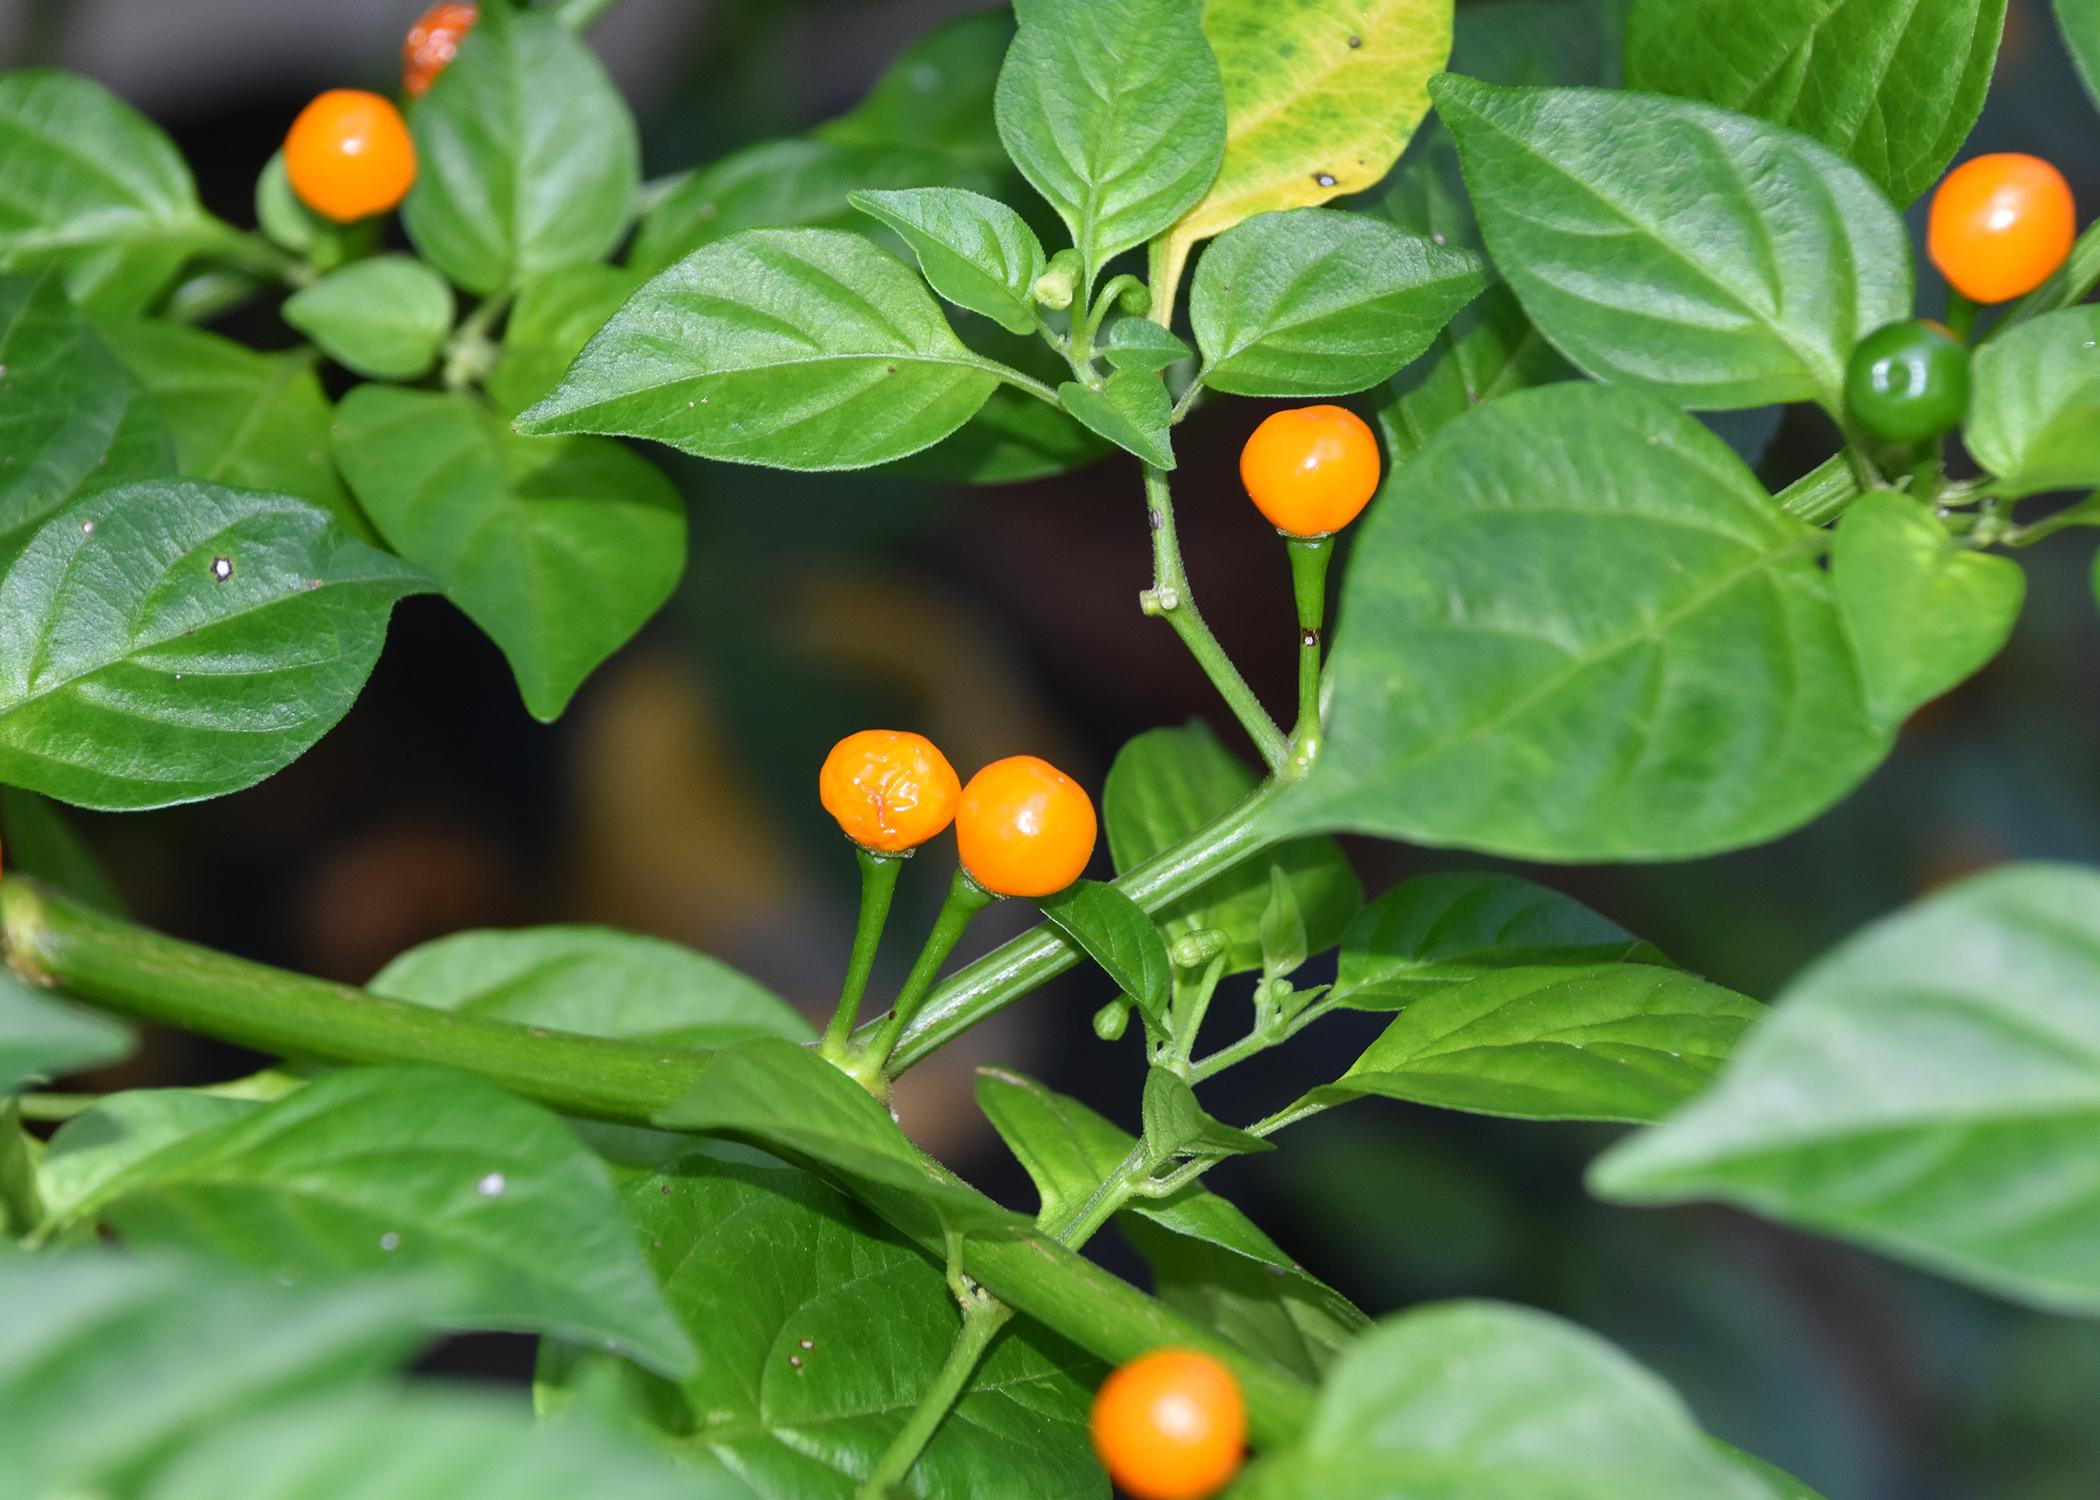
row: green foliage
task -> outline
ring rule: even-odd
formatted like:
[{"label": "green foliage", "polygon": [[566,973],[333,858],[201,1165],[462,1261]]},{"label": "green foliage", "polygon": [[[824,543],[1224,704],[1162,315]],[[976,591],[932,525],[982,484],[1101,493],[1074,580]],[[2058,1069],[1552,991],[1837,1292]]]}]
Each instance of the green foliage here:
[{"label": "green foliage", "polygon": [[355,263],[294,294],[283,306],[284,320],[312,339],[327,355],[355,373],[376,379],[415,380],[432,370],[456,314],[452,290],[438,274],[413,256],[386,255]]},{"label": "green foliage", "polygon": [[1627,27],[1626,82],[1632,88],[1695,98],[1800,130],[1851,159],[1901,205],[1920,197],[1951,163],[1982,112],[2005,22],[2006,0],[1781,0],[1746,7],[1732,0],[1635,0]]},{"label": "green foliage", "polygon": [[2100,486],[2100,346],[2100,308],[2084,307],[2059,311],[2010,329],[1978,350],[1974,365],[1974,394],[1965,440],[1973,456],[1994,477],[1993,493],[2012,498],[2049,491]]},{"label": "green foliage", "polygon": [[1109,376],[1098,390],[1074,380],[1059,384],[1058,397],[1065,410],[1092,431],[1159,470],[1172,471],[1176,462],[1169,437],[1172,401],[1158,374],[1140,369],[1122,369]]},{"label": "green foliage", "polygon": [[1304,209],[1255,217],[1222,235],[1198,262],[1190,299],[1191,320],[1205,359],[1201,379],[1212,389],[1248,396],[1309,397],[1348,394],[1386,380],[1423,353],[1452,318],[1488,284],[1485,265],[1468,251],[1445,247],[1367,217],[1332,210]]},{"label": "green foliage", "polygon": [[2054,0],[2055,14],[2065,42],[2081,77],[2096,105],[2100,107],[2100,0]]},{"label": "green foliage", "polygon": [[459,286],[484,295],[515,289],[552,270],[601,258],[627,227],[639,178],[639,152],[634,125],[625,103],[589,48],[551,13],[488,4],[452,62],[408,113],[418,157],[417,181],[402,209],[405,226],[420,253]]},{"label": "green foliage", "polygon": [[532,281],[520,292],[507,317],[500,352],[486,379],[486,392],[501,410],[515,415],[551,392],[588,341],[641,285],[642,277],[622,268],[593,263],[564,268]]},{"label": "green foliage", "polygon": [[1799,1225],[1843,1236],[2037,1306],[2100,1313],[2100,1198],[2091,1146],[2100,1104],[2100,971],[2090,936],[2100,918],[2100,875],[2068,867],[2020,864],[1979,877],[1871,927],[1810,969],[1776,1003],[1770,1021],[1752,1033],[1717,1087],[1664,1124],[1627,1140],[1592,1170],[1593,1187],[1620,1202],[1720,1198]]},{"label": "green foliage", "polygon": [[1689,407],[1726,409],[1811,400],[1839,409],[1846,359],[1860,335],[1910,314],[1912,282],[1907,239],[1894,209],[1855,167],[1801,136],[1707,106],[1657,98],[1580,90],[1498,89],[1449,75],[1435,89],[1440,116],[1459,141],[1466,177],[1492,257],[1540,330],[1576,364],[1598,379],[1647,388]]},{"label": "green foliage", "polygon": [[1089,276],[1117,255],[1165,230],[1202,197],[1217,175],[1225,137],[1225,101],[1217,64],[1189,0],[1038,0],[1020,13],[1021,25],[1001,70],[996,97],[997,130],[1014,164],[1064,221]]},{"label": "green foliage", "polygon": [[126,904],[112,877],[64,813],[48,799],[20,789],[0,788],[0,839],[4,839],[5,866],[32,875],[95,910],[118,916],[126,915]]},{"label": "green foliage", "polygon": [[929,284],[949,302],[987,316],[1018,335],[1034,332],[1037,322],[1031,288],[1046,266],[1041,242],[1016,212],[993,199],[958,189],[926,188],[900,192],[854,192],[849,201],[899,234],[912,249]]},{"label": "green foliage", "polygon": [[684,568],[685,518],[678,494],[655,467],[620,446],[588,437],[552,442],[519,439],[474,403],[457,396],[368,385],[351,391],[339,408],[335,430],[335,459],[383,536],[405,558],[429,571],[450,599],[488,633],[509,659],[528,711],[545,722],[557,718],[588,674],[639,630],[669,596]]},{"label": "green foliage", "polygon": [[1040,903],[1044,915],[1087,953],[1146,1015],[1156,1022],[1164,1016],[1172,983],[1172,969],[1165,945],[1153,920],[1133,900],[1110,885],[1081,879],[1065,891]]},{"label": "green foliage", "polygon": [[1189,1083],[1172,1069],[1156,1066],[1148,1070],[1142,1098],[1143,1136],[1149,1151],[1161,1158],[1250,1154],[1274,1150],[1273,1143],[1216,1120],[1202,1107]]},{"label": "green foliage", "polygon": [[1438,431],[1474,407],[1522,389],[1572,378],[1575,372],[1537,330],[1507,287],[1498,283],[1465,308],[1439,334],[1432,354],[1399,373],[1378,396],[1377,415],[1390,466],[1396,468],[1416,457]]},{"label": "green foliage", "polygon": [[45,997],[12,975],[0,970],[0,1097],[27,1084],[117,1060],[129,1052],[133,1039],[124,1027],[106,1018]]},{"label": "green foliage", "polygon": [[1147,318],[1127,316],[1112,321],[1099,350],[1114,368],[1155,372],[1192,357],[1193,351],[1175,334]]}]

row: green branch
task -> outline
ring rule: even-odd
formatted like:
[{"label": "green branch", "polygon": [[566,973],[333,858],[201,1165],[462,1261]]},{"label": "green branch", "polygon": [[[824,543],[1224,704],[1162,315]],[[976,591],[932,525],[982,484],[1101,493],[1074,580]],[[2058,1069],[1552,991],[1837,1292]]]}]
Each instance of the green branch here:
[{"label": "green branch", "polygon": [[980,1293],[964,1306],[961,1327],[942,1368],[906,1423],[857,1493],[857,1500],[887,1500],[893,1487],[902,1482],[962,1396],[995,1337],[1012,1317],[1012,1308]]}]

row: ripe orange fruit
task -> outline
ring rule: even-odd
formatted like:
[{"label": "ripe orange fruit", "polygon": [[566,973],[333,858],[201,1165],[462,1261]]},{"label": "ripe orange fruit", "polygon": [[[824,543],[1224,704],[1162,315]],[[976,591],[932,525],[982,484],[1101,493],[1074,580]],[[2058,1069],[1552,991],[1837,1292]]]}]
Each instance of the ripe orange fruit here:
[{"label": "ripe orange fruit", "polygon": [[1931,259],[1953,287],[1976,303],[1991,305],[2023,296],[2045,283],[2068,258],[2078,232],[2072,191],[2061,173],[2050,162],[2028,155],[2008,153],[1977,157],[1950,173],[1935,193],[1930,212],[1928,246]]},{"label": "ripe orange fruit", "polygon": [[1280,531],[1295,537],[1318,537],[1339,531],[1357,517],[1378,488],[1381,465],[1378,441],[1368,426],[1351,411],[1332,405],[1316,405],[1274,413],[1261,423],[1244,446],[1239,465],[1243,484],[1258,509]]},{"label": "ripe orange fruit", "polygon": [[283,146],[284,162],[289,182],[298,198],[315,212],[338,223],[348,223],[394,209],[407,194],[416,177],[416,150],[401,114],[390,100],[368,91],[338,89],[321,93],[296,117]]},{"label": "ripe orange fruit", "polygon": [[889,730],[861,730],[834,745],[819,773],[820,800],[848,837],[864,847],[881,853],[900,853],[917,847],[942,832],[954,819],[961,788],[958,775],[937,747],[920,734]]},{"label": "ripe orange fruit", "polygon": [[457,0],[441,0],[424,12],[407,32],[403,49],[403,90],[411,98],[420,98],[455,57],[461,40],[478,20],[478,5]]},{"label": "ripe orange fruit", "polygon": [[998,895],[1036,897],[1060,892],[1080,877],[1092,856],[1098,824],[1090,797],[1076,782],[1039,757],[1023,755],[999,760],[981,769],[964,788],[956,816],[958,848],[963,866],[980,885]]},{"label": "ripe orange fruit", "polygon": [[1224,1364],[1204,1353],[1166,1348],[1143,1356],[1117,1369],[1099,1389],[1092,1408],[1090,1427],[1094,1446],[1116,1484],[1137,1500],[1201,1500],[1222,1488],[1240,1468],[1245,1446],[1245,1409],[1237,1381]]}]

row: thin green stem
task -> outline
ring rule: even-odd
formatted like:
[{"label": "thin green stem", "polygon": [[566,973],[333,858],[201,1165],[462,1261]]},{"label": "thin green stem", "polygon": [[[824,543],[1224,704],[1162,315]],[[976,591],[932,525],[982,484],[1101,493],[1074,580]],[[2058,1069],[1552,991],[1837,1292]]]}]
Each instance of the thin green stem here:
[{"label": "thin green stem", "polygon": [[1284,736],[1215,637],[1196,606],[1179,545],[1171,497],[1165,473],[1147,464],[1144,468],[1148,523],[1153,541],[1155,572],[1153,586],[1140,598],[1144,613],[1165,619],[1198,662],[1272,771],[1281,771],[1290,751]]},{"label": "thin green stem", "polygon": [[1226,955],[1222,951],[1210,960],[1186,994],[1186,1003],[1181,1003],[1179,996],[1172,1012],[1174,1032],[1161,1062],[1186,1076],[1193,1047],[1225,971]]},{"label": "thin green stem", "polygon": [[997,899],[959,867],[932,929],[888,1016],[876,1027],[868,1043],[857,1056],[866,1077],[888,1076],[890,1060],[904,1030],[920,1009],[943,966],[973,918]]},{"label": "thin green stem", "polygon": [[1145,1142],[1141,1140],[1134,1144],[1121,1163],[1097,1185],[1094,1191],[1057,1220],[1043,1226],[1044,1233],[1076,1252],[1137,1193],[1137,1185],[1151,1174],[1155,1161]]},{"label": "thin green stem", "polygon": [[1182,422],[1197,403],[1204,388],[1203,381],[1199,378],[1192,381],[1175,404],[1170,413],[1170,426],[1177,426]]},{"label": "thin green stem", "polygon": [[1125,273],[1111,278],[1094,298],[1091,310],[1087,315],[1086,322],[1089,341],[1094,337],[1112,306],[1127,292],[1134,290],[1140,292],[1145,291],[1145,282],[1138,276]]},{"label": "thin green stem", "polygon": [[821,1044],[825,1055],[843,1061],[878,950],[905,857],[883,853],[855,844],[855,853],[860,872],[861,894],[855,933],[840,997]]},{"label": "thin green stem", "polygon": [[1299,634],[1299,680],[1298,719],[1292,735],[1292,751],[1294,755],[1316,754],[1320,725],[1319,695],[1327,576],[1334,549],[1333,536],[1313,538],[1287,537]]},{"label": "thin green stem", "polygon": [[1981,309],[1979,304],[1951,286],[1948,290],[1944,322],[1949,331],[1959,340],[1965,344],[1973,341]]},{"label": "thin green stem", "polygon": [[904,1425],[855,1495],[858,1500],[887,1500],[894,1486],[901,1484],[964,1393],[997,1334],[1014,1315],[1011,1307],[979,1292],[963,1309],[962,1323],[944,1364]]},{"label": "thin green stem", "polygon": [[213,217],[207,220],[200,232],[197,249],[205,258],[228,265],[270,281],[296,288],[310,283],[314,277],[311,268],[258,233],[244,231]]},{"label": "thin green stem", "polygon": [[2076,242],[2064,266],[2041,287],[2014,305],[1985,335],[1985,342],[2034,318],[2080,304],[2100,283],[2100,220],[2086,229]]},{"label": "thin green stem", "polygon": [[2006,545],[2014,547],[2030,546],[2065,529],[2084,526],[2100,526],[2100,490],[2036,523],[2008,531],[2002,539]]},{"label": "thin green stem", "polygon": [[1845,454],[1838,454],[1787,488],[1777,498],[1780,508],[1786,513],[1814,525],[1822,525],[1834,519],[1862,494],[1863,490]]},{"label": "thin green stem", "polygon": [[1921,445],[1912,472],[1909,493],[1923,504],[1934,504],[1938,500],[1944,477],[1945,440],[1940,438]]},{"label": "thin green stem", "polygon": [[968,362],[1044,403],[1062,410],[1062,404],[1055,388],[1001,362],[987,358],[977,358]]}]

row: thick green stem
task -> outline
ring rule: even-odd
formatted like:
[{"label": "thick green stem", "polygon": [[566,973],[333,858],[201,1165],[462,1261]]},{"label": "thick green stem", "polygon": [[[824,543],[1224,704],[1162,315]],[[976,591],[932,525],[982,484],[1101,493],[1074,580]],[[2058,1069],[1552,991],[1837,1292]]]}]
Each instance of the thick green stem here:
[{"label": "thick green stem", "polygon": [[823,1039],[823,1052],[834,1059],[843,1059],[873,967],[905,857],[885,854],[855,845],[861,880],[860,904],[848,968],[836,1008]]},{"label": "thick green stem", "polygon": [[1012,1309],[995,1299],[979,1295],[964,1306],[961,1327],[941,1370],[873,1471],[857,1492],[857,1500],[887,1500],[893,1486],[902,1482],[964,1393],[996,1335],[1013,1316]]},{"label": "thick green stem", "polygon": [[1846,454],[1838,454],[1787,488],[1777,498],[1780,508],[1785,512],[1811,524],[1822,525],[1836,518],[1863,492]]},{"label": "thick green stem", "polygon": [[1945,318],[1946,327],[1964,344],[1973,340],[1981,309],[1976,302],[1951,286],[1948,291]]},{"label": "thick green stem", "polygon": [[1334,548],[1333,536],[1311,538],[1287,537],[1299,634],[1299,679],[1298,718],[1292,737],[1293,755],[1316,754],[1320,727],[1319,696],[1327,575]]},{"label": "thick green stem", "polygon": [[889,1073],[889,1062],[906,1027],[920,1009],[942,968],[972,919],[996,899],[959,867],[934,925],[891,1010],[860,1054],[867,1064],[869,1077]]},{"label": "thick green stem", "polygon": [[1196,605],[1180,551],[1172,502],[1165,474],[1147,464],[1144,469],[1148,524],[1152,533],[1155,573],[1153,585],[1140,599],[1145,613],[1167,620],[1205,672],[1273,772],[1283,768],[1289,749],[1282,733],[1209,628]]}]

